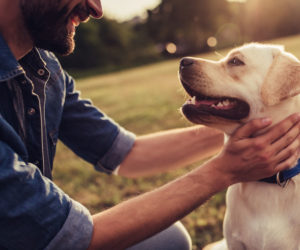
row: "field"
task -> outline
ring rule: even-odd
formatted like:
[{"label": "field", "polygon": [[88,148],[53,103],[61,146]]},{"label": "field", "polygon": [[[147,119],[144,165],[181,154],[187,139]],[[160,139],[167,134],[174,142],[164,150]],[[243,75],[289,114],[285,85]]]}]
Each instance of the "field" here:
[{"label": "field", "polygon": [[[77,80],[77,87],[82,93],[82,97],[91,99],[93,103],[127,129],[139,135],[152,132],[173,128],[191,126],[180,114],[179,109],[186,97],[177,77],[179,59],[176,59],[124,71],[81,79]],[[174,179],[200,164],[196,164],[171,173],[155,176],[150,178],[128,179],[116,176],[110,176],[94,171],[93,167],[77,157],[59,142],[55,162],[54,181],[69,195],[89,208],[92,213],[99,212],[129,198],[143,193]],[[224,197],[225,191],[213,197],[205,204],[186,217],[182,221],[192,236],[194,249],[201,249],[206,243],[222,238],[222,221],[225,210]],[[285,45],[286,49],[300,58],[300,35],[271,41],[272,43]],[[217,59],[226,54],[227,50],[216,53],[209,53],[198,56],[211,59]]]}]

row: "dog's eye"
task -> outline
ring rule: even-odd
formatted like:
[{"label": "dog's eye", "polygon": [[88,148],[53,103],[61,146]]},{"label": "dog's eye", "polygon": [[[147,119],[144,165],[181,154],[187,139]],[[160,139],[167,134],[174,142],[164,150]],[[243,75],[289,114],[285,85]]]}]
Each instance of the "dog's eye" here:
[{"label": "dog's eye", "polygon": [[240,66],[245,65],[245,63],[236,57],[232,58],[232,59],[228,61],[228,65],[235,66]]}]

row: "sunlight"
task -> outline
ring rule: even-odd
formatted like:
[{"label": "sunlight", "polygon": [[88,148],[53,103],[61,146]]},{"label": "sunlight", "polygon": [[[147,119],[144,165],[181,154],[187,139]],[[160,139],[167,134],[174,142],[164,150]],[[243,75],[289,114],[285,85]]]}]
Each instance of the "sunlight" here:
[{"label": "sunlight", "polygon": [[129,0],[125,1],[121,0],[101,0],[102,4],[105,17],[106,16],[116,19],[120,21],[125,21],[130,19],[136,16],[140,16],[145,17],[146,11],[148,9],[152,9],[156,7],[160,4],[161,0],[139,0],[137,5],[137,0]]}]

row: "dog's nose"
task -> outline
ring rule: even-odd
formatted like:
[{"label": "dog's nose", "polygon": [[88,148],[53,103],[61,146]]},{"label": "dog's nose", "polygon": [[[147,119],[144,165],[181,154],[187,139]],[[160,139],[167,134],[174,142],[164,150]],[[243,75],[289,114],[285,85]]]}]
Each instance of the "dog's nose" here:
[{"label": "dog's nose", "polygon": [[189,57],[185,57],[181,59],[180,64],[181,67],[186,67],[191,66],[194,62],[195,61],[191,58]]}]

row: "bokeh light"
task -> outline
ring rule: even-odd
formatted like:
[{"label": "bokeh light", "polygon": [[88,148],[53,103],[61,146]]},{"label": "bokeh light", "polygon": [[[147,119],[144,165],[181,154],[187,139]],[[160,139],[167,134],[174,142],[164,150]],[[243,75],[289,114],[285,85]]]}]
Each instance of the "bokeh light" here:
[{"label": "bokeh light", "polygon": [[215,47],[217,44],[218,43],[216,38],[214,37],[209,37],[207,40],[207,45],[210,47]]},{"label": "bokeh light", "polygon": [[177,48],[176,44],[169,42],[171,43],[167,43],[166,46],[166,51],[170,54],[175,54],[177,50]]}]

